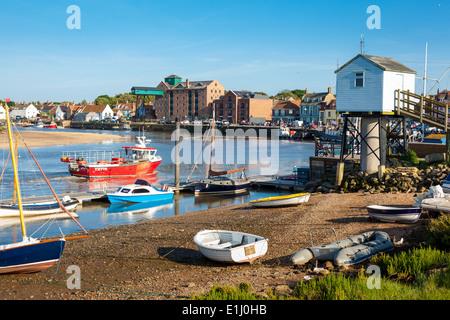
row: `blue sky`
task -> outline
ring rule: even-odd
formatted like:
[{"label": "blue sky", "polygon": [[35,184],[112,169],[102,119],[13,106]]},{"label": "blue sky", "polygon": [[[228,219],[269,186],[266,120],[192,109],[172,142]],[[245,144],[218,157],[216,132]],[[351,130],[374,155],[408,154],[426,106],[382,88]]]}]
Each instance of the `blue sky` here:
[{"label": "blue sky", "polygon": [[[364,34],[366,54],[390,57],[398,60],[418,72],[418,76],[424,76],[425,43],[428,42],[428,77],[438,79],[450,66],[450,45],[449,36],[450,0],[351,1],[249,0],[233,1],[160,1],[149,0],[121,1],[117,0],[101,1],[70,0],[10,1],[0,0],[0,99],[8,97],[15,101],[93,101],[98,95],[128,92],[132,86],[155,86],[167,75],[175,74],[192,81],[217,79],[226,89],[260,91],[273,95],[285,89],[305,89],[318,92],[335,86],[335,69],[360,52],[360,35]],[[77,5],[81,11],[81,29],[68,30],[66,23],[71,14],[65,12],[70,5]],[[366,22],[372,14],[366,12],[369,5],[377,5],[380,9],[381,29],[368,29]],[[442,90],[450,87],[450,71],[438,87]],[[422,93],[422,81],[416,82],[416,92]],[[430,88],[435,82],[429,81],[426,87]]]}]

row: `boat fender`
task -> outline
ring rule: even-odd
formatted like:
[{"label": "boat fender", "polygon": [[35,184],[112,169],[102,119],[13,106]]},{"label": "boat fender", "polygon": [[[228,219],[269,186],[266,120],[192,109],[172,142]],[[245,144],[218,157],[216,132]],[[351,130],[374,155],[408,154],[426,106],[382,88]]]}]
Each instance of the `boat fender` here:
[{"label": "boat fender", "polygon": [[310,261],[310,260],[314,258],[314,255],[312,251],[308,248],[307,248],[299,251],[298,251],[292,255],[290,259],[293,264],[296,265],[303,265]]}]

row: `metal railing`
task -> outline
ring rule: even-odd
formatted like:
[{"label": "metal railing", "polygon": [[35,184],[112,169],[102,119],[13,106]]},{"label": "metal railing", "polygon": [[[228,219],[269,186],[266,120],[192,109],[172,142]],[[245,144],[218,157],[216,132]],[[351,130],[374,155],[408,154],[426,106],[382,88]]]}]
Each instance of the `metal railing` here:
[{"label": "metal railing", "polygon": [[94,162],[101,161],[109,161],[113,158],[119,158],[123,157],[123,150],[89,150],[87,151],[63,151],[62,156],[64,158],[75,159],[73,160],[80,161]]}]

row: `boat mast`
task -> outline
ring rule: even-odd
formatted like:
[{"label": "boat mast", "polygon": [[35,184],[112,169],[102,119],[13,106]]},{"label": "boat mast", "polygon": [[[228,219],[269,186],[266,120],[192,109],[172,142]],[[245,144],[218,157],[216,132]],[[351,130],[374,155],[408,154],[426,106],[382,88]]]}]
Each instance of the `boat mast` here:
[{"label": "boat mast", "polygon": [[22,202],[19,182],[16,159],[12,140],[11,127],[9,112],[8,110],[9,108],[7,104],[10,100],[11,99],[5,99],[5,107],[7,126],[10,149],[10,150],[12,162],[14,173],[14,182],[16,187],[19,212],[20,219],[23,238],[26,238],[26,230],[24,220]]},{"label": "boat mast", "polygon": [[212,159],[213,149],[214,135],[215,117],[215,104],[213,101],[213,118],[211,132],[211,144],[210,149],[211,147],[210,154],[210,160],[208,173],[208,177],[209,179],[210,175],[212,167]]}]

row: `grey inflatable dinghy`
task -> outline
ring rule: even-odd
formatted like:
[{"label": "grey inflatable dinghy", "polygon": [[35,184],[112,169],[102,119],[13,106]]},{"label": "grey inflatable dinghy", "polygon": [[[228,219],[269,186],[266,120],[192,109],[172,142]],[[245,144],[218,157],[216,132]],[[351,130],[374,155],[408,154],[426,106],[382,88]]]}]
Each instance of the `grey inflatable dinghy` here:
[{"label": "grey inflatable dinghy", "polygon": [[298,251],[291,256],[291,260],[294,265],[302,265],[314,258],[320,261],[333,261],[337,265],[352,265],[363,261],[381,252],[385,252],[393,249],[394,247],[387,233],[380,231],[369,231],[351,237],[346,239],[340,240],[324,245],[314,246]]}]

